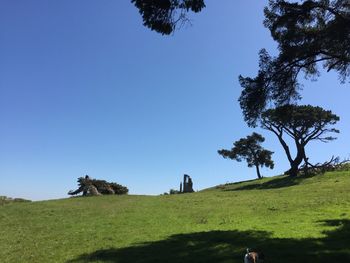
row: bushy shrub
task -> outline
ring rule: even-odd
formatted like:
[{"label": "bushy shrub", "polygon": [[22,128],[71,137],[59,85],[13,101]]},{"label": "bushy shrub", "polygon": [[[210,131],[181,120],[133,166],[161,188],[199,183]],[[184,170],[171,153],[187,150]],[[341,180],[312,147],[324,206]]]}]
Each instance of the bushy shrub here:
[{"label": "bushy shrub", "polygon": [[21,198],[12,198],[5,196],[0,196],[0,205],[1,205],[17,202],[30,202],[32,201],[28,200]]},{"label": "bushy shrub", "polygon": [[170,189],[169,194],[171,195],[175,194],[179,194],[180,192],[178,190]]},{"label": "bushy shrub", "polygon": [[128,189],[128,188],[119,184],[115,183],[110,183],[110,187],[111,186],[115,193],[116,194],[118,195],[127,194],[129,190]]}]

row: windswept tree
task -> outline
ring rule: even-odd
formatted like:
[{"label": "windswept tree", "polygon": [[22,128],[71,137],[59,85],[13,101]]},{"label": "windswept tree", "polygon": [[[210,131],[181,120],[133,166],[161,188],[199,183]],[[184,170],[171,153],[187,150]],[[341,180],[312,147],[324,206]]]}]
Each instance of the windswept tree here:
[{"label": "windswept tree", "polygon": [[[261,127],[272,132],[276,135],[286,154],[291,167],[288,173],[291,177],[297,176],[299,166],[304,160],[306,165],[308,164],[308,159],[305,150],[306,145],[311,141],[316,140],[323,142],[328,142],[337,138],[325,135],[328,133],[340,133],[337,129],[329,127],[335,124],[339,119],[339,117],[331,112],[320,107],[316,107],[309,105],[285,105],[276,108],[264,111],[261,116]],[[295,144],[296,152],[296,156],[293,157],[285,138],[285,135],[290,137]]]},{"label": "windswept tree", "polygon": [[76,195],[82,192],[84,197],[85,196],[92,196],[108,194],[113,194],[120,195],[127,194],[129,190],[128,189],[128,188],[119,184],[115,183],[111,183],[104,180],[92,179],[87,175],[84,177],[79,177],[77,181],[78,181],[79,188],[78,189],[74,191],[72,190],[67,193],[70,195]]},{"label": "windswept tree", "polygon": [[270,56],[264,48],[260,52],[259,71],[255,77],[238,77],[243,90],[239,100],[245,119],[250,126],[255,126],[260,115],[271,100],[277,106],[290,103],[299,98],[299,88],[298,77],[302,71],[306,76],[315,79],[319,76],[319,65],[327,71],[336,71],[343,83],[350,74],[350,0],[309,0],[291,3],[284,0],[269,0],[269,6],[264,9],[265,17],[264,25],[269,29],[273,38],[278,44],[279,54],[275,57]]},{"label": "windswept tree", "polygon": [[205,6],[204,0],[130,0],[138,9],[143,19],[143,25],[163,35],[168,35],[172,33],[176,28],[176,27],[180,27],[184,24],[190,22],[187,13],[190,11],[197,13],[201,11]]},{"label": "windswept tree", "polygon": [[255,132],[250,135],[235,142],[234,141],[234,146],[231,150],[227,150],[223,149],[217,152],[225,158],[227,158],[241,162],[243,159],[247,161],[248,167],[256,167],[256,170],[258,178],[261,179],[262,177],[260,173],[259,167],[267,166],[273,170],[274,164],[271,158],[273,152],[267,150],[263,148],[260,144],[265,141],[265,138],[261,135]]}]

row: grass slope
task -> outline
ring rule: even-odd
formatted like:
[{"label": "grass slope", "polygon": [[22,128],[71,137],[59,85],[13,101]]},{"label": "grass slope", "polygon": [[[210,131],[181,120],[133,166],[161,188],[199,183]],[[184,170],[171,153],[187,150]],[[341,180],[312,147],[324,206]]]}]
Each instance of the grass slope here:
[{"label": "grass slope", "polygon": [[68,263],[89,262],[117,263],[192,262],[243,262],[245,247],[255,247],[264,251],[267,263],[312,262],[316,263],[341,262],[350,262],[350,172],[335,172],[314,177],[293,179],[282,177],[266,178],[262,180],[220,186],[191,194],[164,196],[109,196],[78,198],[28,203],[14,203],[0,206],[0,262],[64,262]]}]

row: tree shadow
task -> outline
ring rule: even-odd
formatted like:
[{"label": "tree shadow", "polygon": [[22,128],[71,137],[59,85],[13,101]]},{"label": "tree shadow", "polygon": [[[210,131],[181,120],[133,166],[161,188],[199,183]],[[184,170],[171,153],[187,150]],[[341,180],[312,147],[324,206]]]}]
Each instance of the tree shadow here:
[{"label": "tree shadow", "polygon": [[251,184],[250,184],[235,188],[231,189],[225,189],[222,191],[232,191],[249,190],[272,189],[283,188],[298,185],[303,180],[310,177],[311,176],[302,176],[294,177],[286,176],[282,176],[262,183],[258,181],[260,180],[253,180],[257,183]]},{"label": "tree shadow", "polygon": [[81,255],[74,259],[65,263],[93,262],[114,263],[163,263],[165,262],[170,263],[225,262],[242,263],[246,247],[254,247],[264,252],[266,263],[309,263],[350,262],[350,220],[327,220],[329,221],[317,222],[330,226],[337,227],[335,230],[326,232],[324,238],[295,239],[281,238],[273,238],[272,233],[261,231],[216,231],[202,232],[187,234],[179,234],[171,236],[167,239],[158,241],[139,244],[123,248],[115,248],[103,249]]}]

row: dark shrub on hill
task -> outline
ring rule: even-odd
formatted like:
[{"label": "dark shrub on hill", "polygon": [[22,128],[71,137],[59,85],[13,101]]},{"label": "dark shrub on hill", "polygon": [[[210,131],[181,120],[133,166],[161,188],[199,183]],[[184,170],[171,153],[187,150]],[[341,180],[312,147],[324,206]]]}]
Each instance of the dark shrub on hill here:
[{"label": "dark shrub on hill", "polygon": [[32,201],[21,198],[12,198],[5,196],[0,196],[0,205],[9,204],[7,203],[22,202],[30,202]]},{"label": "dark shrub on hill", "polygon": [[78,181],[79,187],[77,190],[73,191],[72,190],[67,193],[70,195],[75,195],[80,193],[83,192],[83,196],[89,196],[102,195],[115,194],[120,195],[129,193],[128,192],[128,188],[124,186],[120,185],[116,183],[110,183],[104,180],[99,180],[90,178],[87,174],[85,177],[79,177],[77,181]]},{"label": "dark shrub on hill", "polygon": [[170,189],[169,194],[171,195],[175,194],[179,194],[180,192],[179,191],[174,189]]}]

